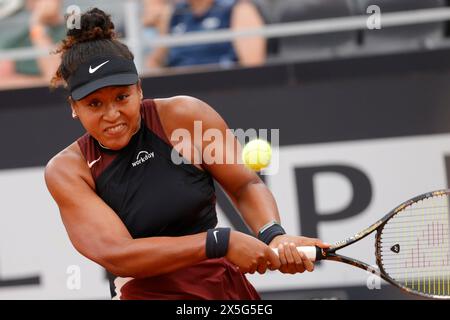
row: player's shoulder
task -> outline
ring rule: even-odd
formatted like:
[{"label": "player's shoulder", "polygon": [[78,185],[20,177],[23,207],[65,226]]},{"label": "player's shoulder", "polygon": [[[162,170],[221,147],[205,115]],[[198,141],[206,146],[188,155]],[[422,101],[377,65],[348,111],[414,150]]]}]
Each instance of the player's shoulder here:
[{"label": "player's shoulder", "polygon": [[77,142],[74,142],[59,152],[48,161],[47,166],[51,168],[56,167],[66,167],[65,164],[72,164],[80,162],[84,161],[83,160],[83,155],[82,155],[79,147]]},{"label": "player's shoulder", "polygon": [[63,179],[69,179],[80,174],[83,170],[83,164],[85,167],[84,158],[78,146],[77,142],[75,142],[70,145],[64,149],[59,152],[49,160],[45,168],[45,178],[47,183],[51,183],[56,180]]}]

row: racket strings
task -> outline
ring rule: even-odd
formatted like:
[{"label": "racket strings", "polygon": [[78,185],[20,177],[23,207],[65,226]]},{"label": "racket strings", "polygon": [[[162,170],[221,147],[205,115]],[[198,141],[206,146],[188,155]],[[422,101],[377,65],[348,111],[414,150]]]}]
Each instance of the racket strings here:
[{"label": "racket strings", "polygon": [[381,231],[380,240],[380,257],[383,268],[390,277],[405,287],[432,296],[450,296],[450,252],[449,229],[449,207],[450,203],[448,194],[444,194],[421,200],[407,207],[389,219]]}]

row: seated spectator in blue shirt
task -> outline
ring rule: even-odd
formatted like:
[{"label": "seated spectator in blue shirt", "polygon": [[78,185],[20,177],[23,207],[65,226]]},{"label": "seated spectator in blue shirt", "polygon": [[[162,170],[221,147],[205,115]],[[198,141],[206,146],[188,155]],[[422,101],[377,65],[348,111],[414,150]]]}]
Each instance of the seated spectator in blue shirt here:
[{"label": "seated spectator in blue shirt", "polygon": [[[166,19],[161,19],[165,25],[159,28],[160,33],[178,35],[190,32],[211,31],[222,29],[240,30],[250,28],[257,28],[263,26],[264,22],[257,9],[250,1],[240,0],[186,0],[176,4],[170,16]],[[261,37],[240,37],[231,42],[203,44],[169,48],[158,48],[149,56],[147,65],[152,68],[164,66],[174,67],[213,64],[227,66],[237,63],[243,66],[255,66],[263,64],[266,58],[266,40]]]}]

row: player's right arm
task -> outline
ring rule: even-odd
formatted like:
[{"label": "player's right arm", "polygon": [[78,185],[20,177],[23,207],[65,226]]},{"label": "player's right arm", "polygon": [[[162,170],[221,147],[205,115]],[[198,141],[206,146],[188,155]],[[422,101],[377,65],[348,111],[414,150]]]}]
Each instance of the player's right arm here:
[{"label": "player's right arm", "polygon": [[[133,239],[125,226],[118,216],[95,192],[95,184],[85,161],[80,153],[77,145],[73,145],[49,161],[45,170],[45,180],[48,188],[59,208],[62,220],[73,245],[81,254],[101,265],[110,272],[118,276],[139,278],[152,276],[166,273],[195,264],[206,259],[205,246],[206,236],[205,232],[193,235],[176,237],[154,237]],[[254,238],[238,232],[232,232],[230,238],[230,244],[227,258],[241,268],[242,272],[252,272],[263,269],[262,265],[268,262],[262,259],[270,248],[258,240]],[[270,263],[275,265],[279,264],[276,256]]]}]

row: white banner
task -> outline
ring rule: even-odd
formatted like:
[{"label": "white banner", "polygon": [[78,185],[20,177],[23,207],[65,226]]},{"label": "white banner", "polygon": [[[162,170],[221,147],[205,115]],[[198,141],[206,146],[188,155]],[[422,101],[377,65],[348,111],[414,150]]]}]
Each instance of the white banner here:
[{"label": "white banner", "polygon": [[[297,193],[298,183],[295,179],[294,170],[301,167],[341,165],[357,168],[369,178],[372,188],[372,198],[368,207],[361,213],[348,219],[321,222],[318,226],[319,237],[331,243],[352,235],[374,222],[400,203],[418,194],[447,187],[445,157],[450,154],[450,134],[384,139],[279,147],[279,174],[266,176],[267,182],[277,201],[283,224],[288,233],[299,234],[301,225]],[[68,239],[57,208],[46,188],[43,176],[43,167],[0,171],[0,299],[109,299],[109,287],[102,269],[76,252]],[[369,273],[343,264],[325,261],[312,273],[289,275],[273,272],[263,275],[256,274],[248,276],[258,290],[306,289],[328,287],[365,286]],[[353,197],[353,190],[348,180],[339,174],[323,173],[316,176],[314,182],[314,193],[317,210],[323,215],[346,207]],[[374,264],[374,243],[373,236],[353,246],[343,250],[349,256]],[[39,275],[40,285],[4,286],[11,280],[16,280]],[[225,216],[219,211],[219,220],[221,225],[229,224]]]}]

